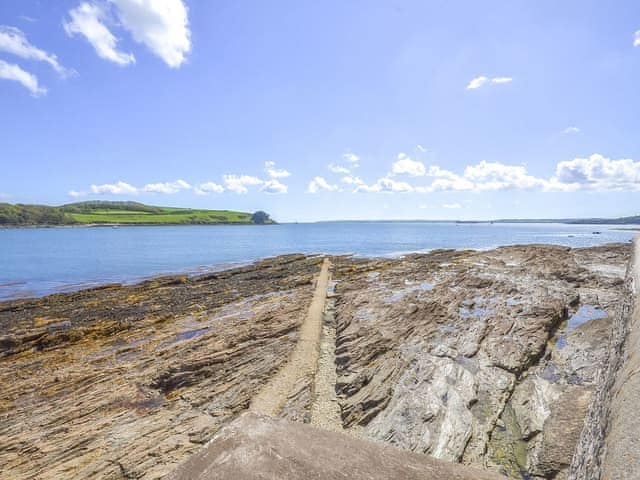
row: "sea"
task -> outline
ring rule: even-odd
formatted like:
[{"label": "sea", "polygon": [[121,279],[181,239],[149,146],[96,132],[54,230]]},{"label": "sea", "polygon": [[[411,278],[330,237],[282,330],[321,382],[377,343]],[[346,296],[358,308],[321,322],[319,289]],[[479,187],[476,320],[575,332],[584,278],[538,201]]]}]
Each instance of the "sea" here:
[{"label": "sea", "polygon": [[131,283],[162,274],[182,273],[199,274],[251,263],[262,258],[291,253],[318,254],[349,254],[366,257],[387,256],[397,257],[416,252],[428,252],[434,249],[489,249],[500,246],[519,244],[554,244],[575,247],[585,247],[614,242],[630,242],[638,232],[623,229],[631,226],[513,223],[444,223],[400,221],[354,221],[286,224],[258,226],[160,226],[41,228],[0,229],[0,301],[18,298],[36,297],[111,283]]}]

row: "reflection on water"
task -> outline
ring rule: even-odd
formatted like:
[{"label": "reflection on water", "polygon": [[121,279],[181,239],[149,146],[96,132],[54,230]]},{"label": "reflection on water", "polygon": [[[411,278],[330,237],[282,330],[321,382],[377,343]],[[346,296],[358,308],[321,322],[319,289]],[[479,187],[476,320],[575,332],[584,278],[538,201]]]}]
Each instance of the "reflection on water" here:
[{"label": "reflection on water", "polygon": [[581,305],[577,311],[569,318],[564,329],[559,333],[556,345],[560,350],[566,346],[566,337],[569,332],[579,326],[589,321],[594,320],[603,319],[607,317],[607,313],[602,309],[593,305]]}]

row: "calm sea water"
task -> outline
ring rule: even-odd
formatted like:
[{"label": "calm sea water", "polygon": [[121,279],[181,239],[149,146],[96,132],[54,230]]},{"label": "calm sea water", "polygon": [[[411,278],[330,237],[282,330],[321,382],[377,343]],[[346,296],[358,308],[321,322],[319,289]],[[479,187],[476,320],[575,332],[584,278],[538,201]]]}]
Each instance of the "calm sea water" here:
[{"label": "calm sea water", "polygon": [[629,242],[636,232],[616,230],[608,226],[545,224],[464,224],[409,222],[332,222],[309,224],[287,224],[268,226],[211,226],[15,229],[0,230],[0,301],[18,297],[37,296],[111,282],[131,282],[162,273],[195,272],[222,268],[284,253],[350,253],[363,256],[385,256],[441,248],[464,248],[483,249],[512,244],[544,243],[571,246],[588,246],[611,242]]}]

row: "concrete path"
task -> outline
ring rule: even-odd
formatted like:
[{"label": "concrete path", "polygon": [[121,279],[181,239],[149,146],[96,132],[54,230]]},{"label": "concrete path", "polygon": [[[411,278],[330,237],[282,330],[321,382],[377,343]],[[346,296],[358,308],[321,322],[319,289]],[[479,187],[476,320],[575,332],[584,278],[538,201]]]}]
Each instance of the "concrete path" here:
[{"label": "concrete path", "polygon": [[[335,347],[336,331],[334,319],[335,300],[331,293],[327,299],[324,315],[324,322],[320,347],[320,355],[314,383],[314,400],[311,407],[311,424],[328,430],[342,432],[343,428],[339,403],[335,388],[337,377],[335,359]],[[332,291],[335,287],[335,282],[331,281],[328,289]]]},{"label": "concrete path", "polygon": [[322,265],[320,273],[317,279],[314,295],[305,319],[300,329],[298,342],[290,358],[284,366],[254,398],[250,406],[250,411],[256,414],[271,416],[278,416],[290,393],[294,391],[294,387],[305,377],[310,377],[311,383],[317,369],[323,323],[323,314],[329,281],[329,273],[330,261],[326,258]]}]

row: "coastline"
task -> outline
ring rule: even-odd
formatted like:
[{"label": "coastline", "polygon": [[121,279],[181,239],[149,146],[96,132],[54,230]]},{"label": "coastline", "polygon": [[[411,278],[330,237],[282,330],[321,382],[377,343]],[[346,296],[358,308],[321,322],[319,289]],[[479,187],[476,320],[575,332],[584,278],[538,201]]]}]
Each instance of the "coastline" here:
[{"label": "coastline", "polygon": [[[280,254],[269,255],[252,259],[216,263],[209,265],[198,265],[181,269],[164,271],[151,274],[132,275],[127,278],[117,279],[90,280],[77,282],[65,282],[37,293],[31,289],[27,289],[24,296],[18,292],[4,296],[0,295],[0,304],[18,300],[42,299],[50,296],[70,294],[108,287],[128,287],[156,281],[161,282],[166,279],[183,276],[196,279],[201,276],[232,270],[236,268],[249,267],[267,261],[273,261],[281,257],[291,256],[318,257],[329,257],[352,258],[356,260],[401,260],[406,257],[426,255],[440,250],[444,251],[480,253],[506,247],[539,247],[548,245],[561,247],[559,244],[529,243],[525,244],[490,245],[483,247],[442,248],[431,248],[393,252],[382,254],[365,254],[354,252],[333,253],[329,252],[291,252]],[[9,280],[0,283],[0,289],[28,285],[28,281],[18,280]],[[627,244],[623,242],[600,243],[600,246],[617,246]],[[574,247],[578,248],[593,248],[591,247]]]},{"label": "coastline", "polygon": [[[0,434],[8,448],[0,452],[0,460],[13,478],[108,478],[124,471],[130,476],[169,474],[264,395],[266,403],[275,402],[284,422],[313,421],[316,405],[337,405],[342,432],[365,439],[391,443],[403,450],[417,450],[447,461],[475,464],[494,472],[539,474],[545,467],[564,472],[570,463],[606,348],[602,341],[611,328],[613,312],[624,294],[620,284],[631,252],[628,243],[579,248],[548,245],[507,246],[485,251],[443,249],[399,258],[285,255],[214,273],[160,276],[131,285],[110,285],[42,298],[0,302],[0,354],[6,368],[0,372],[0,382],[8,386],[0,395],[0,408],[6,421]],[[322,321],[336,336],[325,348],[336,348],[322,360],[334,363],[290,378],[287,360],[299,358],[316,363],[318,292],[324,291],[332,298],[332,313]],[[314,352],[304,346],[312,339],[302,327],[313,310]],[[286,392],[272,393],[279,372],[285,372]],[[50,394],[26,402],[16,401],[34,389]],[[36,440],[41,449],[27,458],[19,452]],[[329,370],[336,375],[320,379],[330,387],[317,390],[318,376]],[[327,257],[332,265],[330,290],[325,283]],[[28,418],[38,427],[23,429]],[[318,398],[334,391],[336,397]],[[54,427],[64,423],[64,433]]]},{"label": "coastline", "polygon": [[219,222],[217,223],[103,223],[81,224],[57,225],[0,225],[0,230],[29,229],[83,228],[105,228],[114,227],[118,228],[123,227],[147,227],[151,226],[155,227],[172,226],[170,227],[181,226],[262,226],[279,225],[275,222],[272,223],[258,224],[250,222],[245,223],[239,222],[231,222],[225,223]]}]

